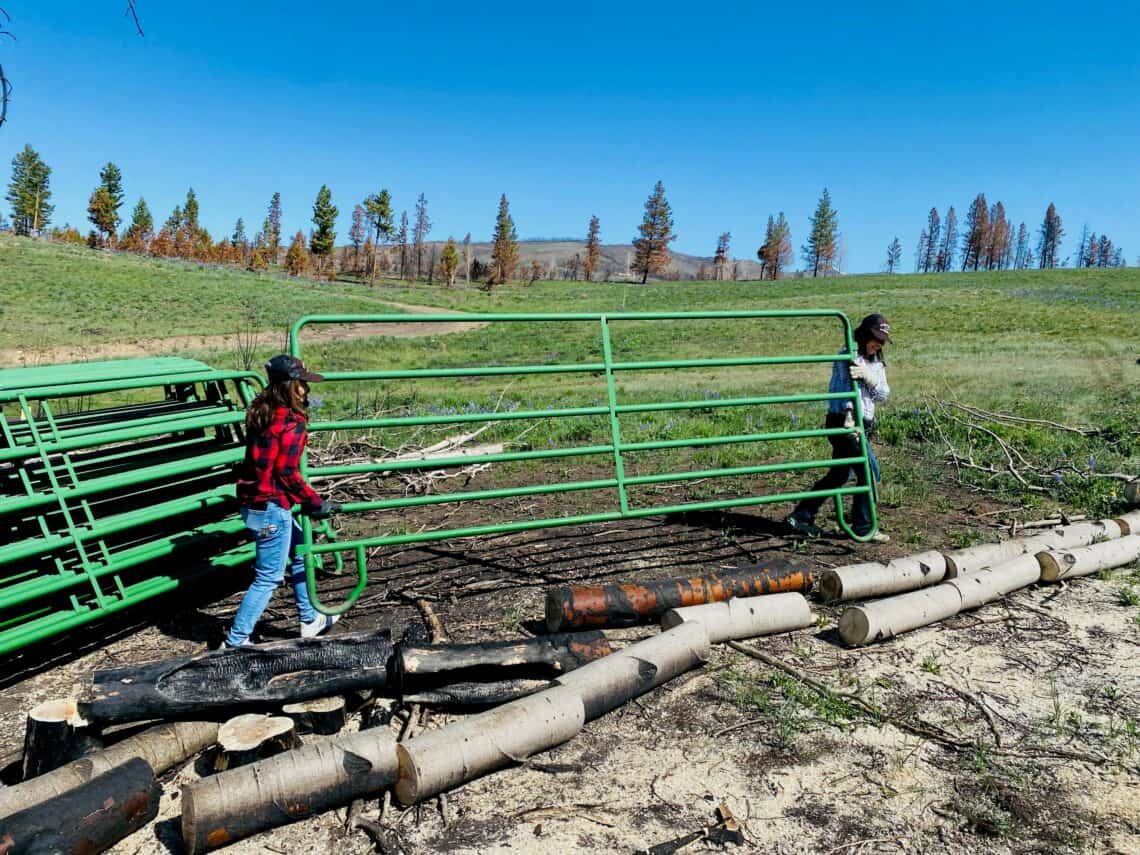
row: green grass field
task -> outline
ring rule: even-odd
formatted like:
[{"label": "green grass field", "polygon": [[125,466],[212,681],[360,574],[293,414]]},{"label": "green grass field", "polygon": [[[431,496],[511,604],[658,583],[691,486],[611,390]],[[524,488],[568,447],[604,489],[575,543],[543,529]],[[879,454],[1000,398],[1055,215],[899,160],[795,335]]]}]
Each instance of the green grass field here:
[{"label": "green grass field", "polygon": [[[1107,472],[1137,473],[1140,292],[1140,270],[1067,270],[892,276],[875,275],[779,282],[619,284],[556,282],[499,288],[491,293],[402,283],[330,284],[92,251],[0,236],[0,351],[188,336],[232,336],[248,326],[252,310],[265,330],[260,356],[268,356],[292,319],[311,313],[385,313],[396,302],[472,312],[621,312],[782,309],[839,309],[855,320],[871,310],[888,315],[896,336],[887,353],[893,398],[881,421],[886,503],[902,503],[929,496],[931,474],[961,479],[1010,501],[1063,503],[1095,514],[1113,510],[1119,481],[1096,477]],[[325,369],[486,365],[600,360],[598,326],[546,322],[415,338],[374,337],[305,346],[306,361]],[[477,412],[502,407],[589,406],[606,395],[600,378],[586,374],[552,381],[542,378],[437,380],[417,385],[384,382],[361,389],[340,384],[322,389],[322,418],[369,412]],[[842,342],[835,323],[799,321],[704,321],[613,325],[616,358],[649,359],[834,352]],[[830,365],[806,367],[626,374],[618,381],[625,400],[644,401],[823,390]],[[622,426],[627,438],[657,438],[819,423],[819,406],[759,411],[699,411],[686,418],[654,413]],[[523,440],[528,445],[605,440],[606,419],[584,419],[569,423],[537,423]],[[1015,465],[1050,493],[1026,492],[1012,476],[949,468],[943,461],[948,444],[979,466],[1005,470],[1007,457],[993,436],[1003,437],[1026,460]],[[1043,424],[1016,423],[938,406],[947,401],[1014,416],[1101,429],[1086,437]],[[233,346],[177,351],[227,368],[237,364]],[[732,465],[742,454],[726,450],[698,455],[700,466]],[[517,426],[484,436],[518,442]],[[378,438],[394,448],[414,438],[391,435]],[[807,444],[780,452],[801,456],[812,453]]]}]

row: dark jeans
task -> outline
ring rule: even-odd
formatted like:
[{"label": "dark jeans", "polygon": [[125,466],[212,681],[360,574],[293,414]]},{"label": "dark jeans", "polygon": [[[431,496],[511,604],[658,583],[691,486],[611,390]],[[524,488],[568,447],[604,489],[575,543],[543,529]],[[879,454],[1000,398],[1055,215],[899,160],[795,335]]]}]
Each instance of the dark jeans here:
[{"label": "dark jeans", "polygon": [[[839,465],[830,468],[826,474],[813,485],[812,491],[834,490],[844,486],[853,472],[859,487],[867,483],[865,468],[860,465]],[[850,524],[853,531],[860,537],[871,532],[870,504],[868,494],[863,493],[854,495]],[[858,438],[850,434],[828,436],[832,449],[832,459],[856,457],[862,454]],[[811,524],[825,500],[824,496],[800,500],[792,514],[802,522]],[[843,413],[828,413],[825,424],[827,428],[843,427]],[[873,478],[879,480],[878,462],[868,442],[868,452]],[[865,431],[870,436],[872,423],[865,422]]]}]

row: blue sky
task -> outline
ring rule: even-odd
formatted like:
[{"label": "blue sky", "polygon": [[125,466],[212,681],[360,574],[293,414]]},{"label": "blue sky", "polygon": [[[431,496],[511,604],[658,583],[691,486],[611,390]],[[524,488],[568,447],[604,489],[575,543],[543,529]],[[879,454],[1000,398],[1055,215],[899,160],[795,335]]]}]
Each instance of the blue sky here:
[{"label": "blue sky", "polygon": [[661,179],[674,209],[679,251],[710,256],[719,233],[731,230],[733,255],[753,258],[769,213],[786,211],[797,250],[822,187],[828,186],[839,215],[850,273],[880,270],[893,235],[903,242],[906,269],[929,206],[965,208],[978,191],[1036,230],[1050,200],[1056,203],[1068,233],[1061,252],[1071,252],[1082,224],[1110,235],[1134,264],[1140,251],[1140,12],[1134,4],[1084,8],[1046,2],[719,4],[416,4],[259,2],[137,3],[146,34],[141,40],[123,14],[126,0],[3,0],[18,42],[0,44],[0,62],[15,88],[7,124],[0,129],[0,164],[30,142],[51,166],[57,222],[81,223],[100,167],[110,159],[123,169],[128,211],[142,194],[160,222],[193,185],[201,203],[203,224],[218,238],[241,216],[254,231],[274,190],[282,192],[285,230],[310,229],[311,206],[321,183],[328,184],[341,211],[340,239],[346,238],[353,204],[383,186],[391,189],[398,212],[426,193],[435,237],[490,237],[500,193],[507,193],[521,237],[584,235],[590,214],[600,216],[604,242],[630,241],[653,183]]}]

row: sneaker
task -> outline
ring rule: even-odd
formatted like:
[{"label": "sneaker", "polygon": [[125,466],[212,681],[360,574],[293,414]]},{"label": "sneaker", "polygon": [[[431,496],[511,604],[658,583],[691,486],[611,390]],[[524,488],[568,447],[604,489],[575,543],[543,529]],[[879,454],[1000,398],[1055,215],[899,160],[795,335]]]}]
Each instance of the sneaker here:
[{"label": "sneaker", "polygon": [[891,540],[890,536],[880,531],[877,531],[864,542],[875,543],[887,543]]},{"label": "sneaker", "polygon": [[822,529],[809,522],[802,519],[794,515],[790,515],[785,520],[785,524],[794,530],[808,537],[818,537],[822,535]]},{"label": "sneaker", "polygon": [[233,650],[239,647],[244,647],[253,646],[252,640],[248,638],[238,645],[231,645],[227,640],[223,640],[221,646],[217,649],[222,651],[227,650]]},{"label": "sneaker", "polygon": [[313,621],[301,623],[301,638],[313,638],[321,634],[333,626],[339,619],[340,615],[327,615],[318,613],[317,617]]}]

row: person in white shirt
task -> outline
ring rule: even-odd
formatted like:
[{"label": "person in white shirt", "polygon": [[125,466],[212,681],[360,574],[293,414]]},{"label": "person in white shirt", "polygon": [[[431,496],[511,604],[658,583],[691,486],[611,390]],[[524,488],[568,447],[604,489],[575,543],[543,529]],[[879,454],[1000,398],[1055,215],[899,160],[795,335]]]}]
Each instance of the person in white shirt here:
[{"label": "person in white shirt", "polygon": [[[890,393],[883,356],[883,346],[891,341],[889,323],[883,315],[876,313],[866,316],[853,332],[858,351],[852,362],[835,361],[828,392],[850,392],[852,380],[856,383],[862,408],[864,431],[869,438],[874,433],[876,405],[887,402]],[[822,496],[801,500],[785,522],[794,529],[810,536],[819,536],[822,532],[814,523],[814,518],[825,500]],[[860,487],[866,484],[866,474],[862,465],[835,465],[812,487],[812,491],[832,490],[844,486],[853,471]],[[851,399],[830,400],[825,423],[826,428],[855,428],[854,403]],[[866,493],[854,496],[850,528],[861,538],[871,532],[870,502]],[[862,454],[857,433],[828,436],[833,452],[833,459],[858,457]],[[867,449],[874,481],[880,481],[878,462],[868,441]],[[877,531],[871,539],[875,542],[889,542],[889,535]],[[845,346],[839,353],[844,356],[848,351]]]}]

